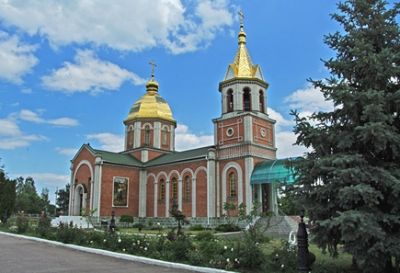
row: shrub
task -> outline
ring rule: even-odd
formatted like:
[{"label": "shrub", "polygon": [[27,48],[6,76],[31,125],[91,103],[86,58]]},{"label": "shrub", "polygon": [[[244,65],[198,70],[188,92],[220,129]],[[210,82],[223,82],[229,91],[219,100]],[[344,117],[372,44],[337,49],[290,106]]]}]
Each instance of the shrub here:
[{"label": "shrub", "polygon": [[205,229],[202,225],[198,224],[194,225],[193,225],[189,227],[189,230],[192,231],[201,231]]},{"label": "shrub", "polygon": [[120,218],[120,222],[127,223],[133,223],[133,216],[127,215],[122,215]]},{"label": "shrub", "polygon": [[296,248],[289,245],[287,241],[283,241],[279,247],[276,247],[266,260],[267,261],[266,266],[269,271],[273,272],[284,271],[289,273],[293,273],[297,272],[297,257]]},{"label": "shrub", "polygon": [[85,234],[83,230],[79,229],[76,227],[62,223],[61,222],[57,229],[56,234],[56,240],[65,243],[71,243],[84,244],[85,242]]},{"label": "shrub", "polygon": [[22,213],[19,213],[16,219],[17,233],[24,233],[28,231],[29,227],[29,218]]},{"label": "shrub", "polygon": [[193,246],[191,241],[187,236],[183,235],[179,236],[178,236],[176,240],[170,242],[169,246],[168,251],[170,255],[168,255],[172,262],[173,261],[188,261],[189,259],[189,253],[193,251]]},{"label": "shrub", "polygon": [[233,232],[242,230],[238,227],[238,226],[231,223],[226,223],[228,224],[224,224],[218,225],[215,229],[216,231],[221,232]]},{"label": "shrub", "polygon": [[137,228],[140,232],[144,227],[145,226],[141,223],[135,223],[133,226],[133,228]]},{"label": "shrub", "polygon": [[195,236],[195,240],[200,241],[213,241],[214,239],[214,234],[212,232],[208,231],[203,231],[199,233]]},{"label": "shrub", "polygon": [[51,219],[45,215],[42,215],[39,220],[38,225],[36,229],[36,233],[37,232],[39,236],[46,238],[50,237],[49,236],[49,234],[51,227]]}]

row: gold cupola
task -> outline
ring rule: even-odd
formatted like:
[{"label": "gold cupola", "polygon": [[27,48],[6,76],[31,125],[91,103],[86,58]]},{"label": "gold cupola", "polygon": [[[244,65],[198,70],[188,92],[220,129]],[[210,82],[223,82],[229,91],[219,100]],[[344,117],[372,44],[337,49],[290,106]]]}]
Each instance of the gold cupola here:
[{"label": "gold cupola", "polygon": [[166,101],[159,95],[158,90],[159,86],[158,82],[154,78],[154,69],[153,69],[151,77],[146,84],[146,93],[133,104],[130,110],[127,119],[123,122],[126,124],[127,122],[139,119],[157,119],[164,120],[172,122],[176,124],[175,118],[174,120],[170,107]]},{"label": "gold cupola", "polygon": [[244,30],[244,26],[243,19],[244,17],[242,12],[240,12],[240,30],[238,36],[238,49],[234,58],[234,62],[229,65],[224,80],[227,80],[235,78],[257,78],[264,81],[259,65],[255,65],[253,64],[249,53],[246,46],[246,34]]}]

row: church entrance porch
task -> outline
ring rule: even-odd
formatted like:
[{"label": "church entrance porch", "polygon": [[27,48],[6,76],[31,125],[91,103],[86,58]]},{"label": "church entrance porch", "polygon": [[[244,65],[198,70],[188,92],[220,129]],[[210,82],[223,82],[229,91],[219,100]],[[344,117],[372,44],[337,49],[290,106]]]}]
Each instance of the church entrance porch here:
[{"label": "church entrance porch", "polygon": [[287,158],[289,159],[283,159],[267,160],[260,163],[256,165],[251,176],[251,183],[258,193],[259,193],[260,197],[258,200],[261,204],[261,208],[263,213],[267,212],[271,212],[275,215],[278,215],[277,192],[277,183],[290,184],[295,183],[295,176],[294,171],[292,167],[292,161],[297,159]]},{"label": "church entrance porch", "polygon": [[75,186],[74,190],[72,208],[72,213],[71,215],[79,216],[82,215],[83,211],[86,207],[87,192],[82,184],[80,184]]}]

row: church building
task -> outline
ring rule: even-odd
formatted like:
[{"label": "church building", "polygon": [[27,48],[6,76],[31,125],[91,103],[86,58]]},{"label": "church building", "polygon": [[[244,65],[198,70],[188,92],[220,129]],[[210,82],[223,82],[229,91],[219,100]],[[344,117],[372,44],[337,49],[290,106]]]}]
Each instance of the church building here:
[{"label": "church building", "polygon": [[208,217],[206,218],[220,217],[227,213],[224,208],[228,204],[234,204],[236,209],[229,212],[230,216],[238,215],[238,205],[245,205],[247,213],[251,211],[254,202],[262,203],[262,210],[277,213],[276,190],[273,184],[265,180],[265,172],[282,163],[276,160],[275,121],[268,116],[266,103],[268,84],[265,80],[259,65],[253,64],[246,46],[246,34],[241,21],[238,37],[238,48],[232,63],[228,65],[226,73],[219,85],[219,90],[222,100],[220,117],[214,119],[214,145],[183,151],[175,151],[175,135],[176,123],[169,105],[161,96],[162,90],[154,76],[154,70],[146,85],[146,93],[134,103],[123,123],[125,128],[125,150],[118,153],[96,149],[85,143],[71,161],[71,181],[69,211],[69,215],[79,215],[84,211],[94,211],[94,215],[102,217],[110,216],[114,210],[116,216],[129,215],[136,217],[169,217],[169,212],[174,202],[188,218]]}]

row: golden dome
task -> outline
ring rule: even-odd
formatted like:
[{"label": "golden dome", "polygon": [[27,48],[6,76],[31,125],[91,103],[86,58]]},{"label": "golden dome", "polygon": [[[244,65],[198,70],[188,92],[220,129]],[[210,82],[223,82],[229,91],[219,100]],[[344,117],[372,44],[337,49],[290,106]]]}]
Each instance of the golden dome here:
[{"label": "golden dome", "polygon": [[236,53],[235,57],[232,63],[228,66],[228,70],[224,80],[228,80],[234,78],[256,78],[264,80],[261,71],[260,67],[258,65],[254,65],[252,61],[249,53],[246,46],[246,34],[244,30],[243,18],[243,14],[244,13],[240,12],[240,30],[238,34],[238,49]]},{"label": "golden dome", "polygon": [[158,93],[158,89],[159,85],[157,81],[153,77],[146,83],[146,88],[147,92],[139,99],[135,102],[131,108],[127,118],[124,122],[126,122],[138,119],[160,119],[176,123],[173,117],[172,112],[168,104]]}]

